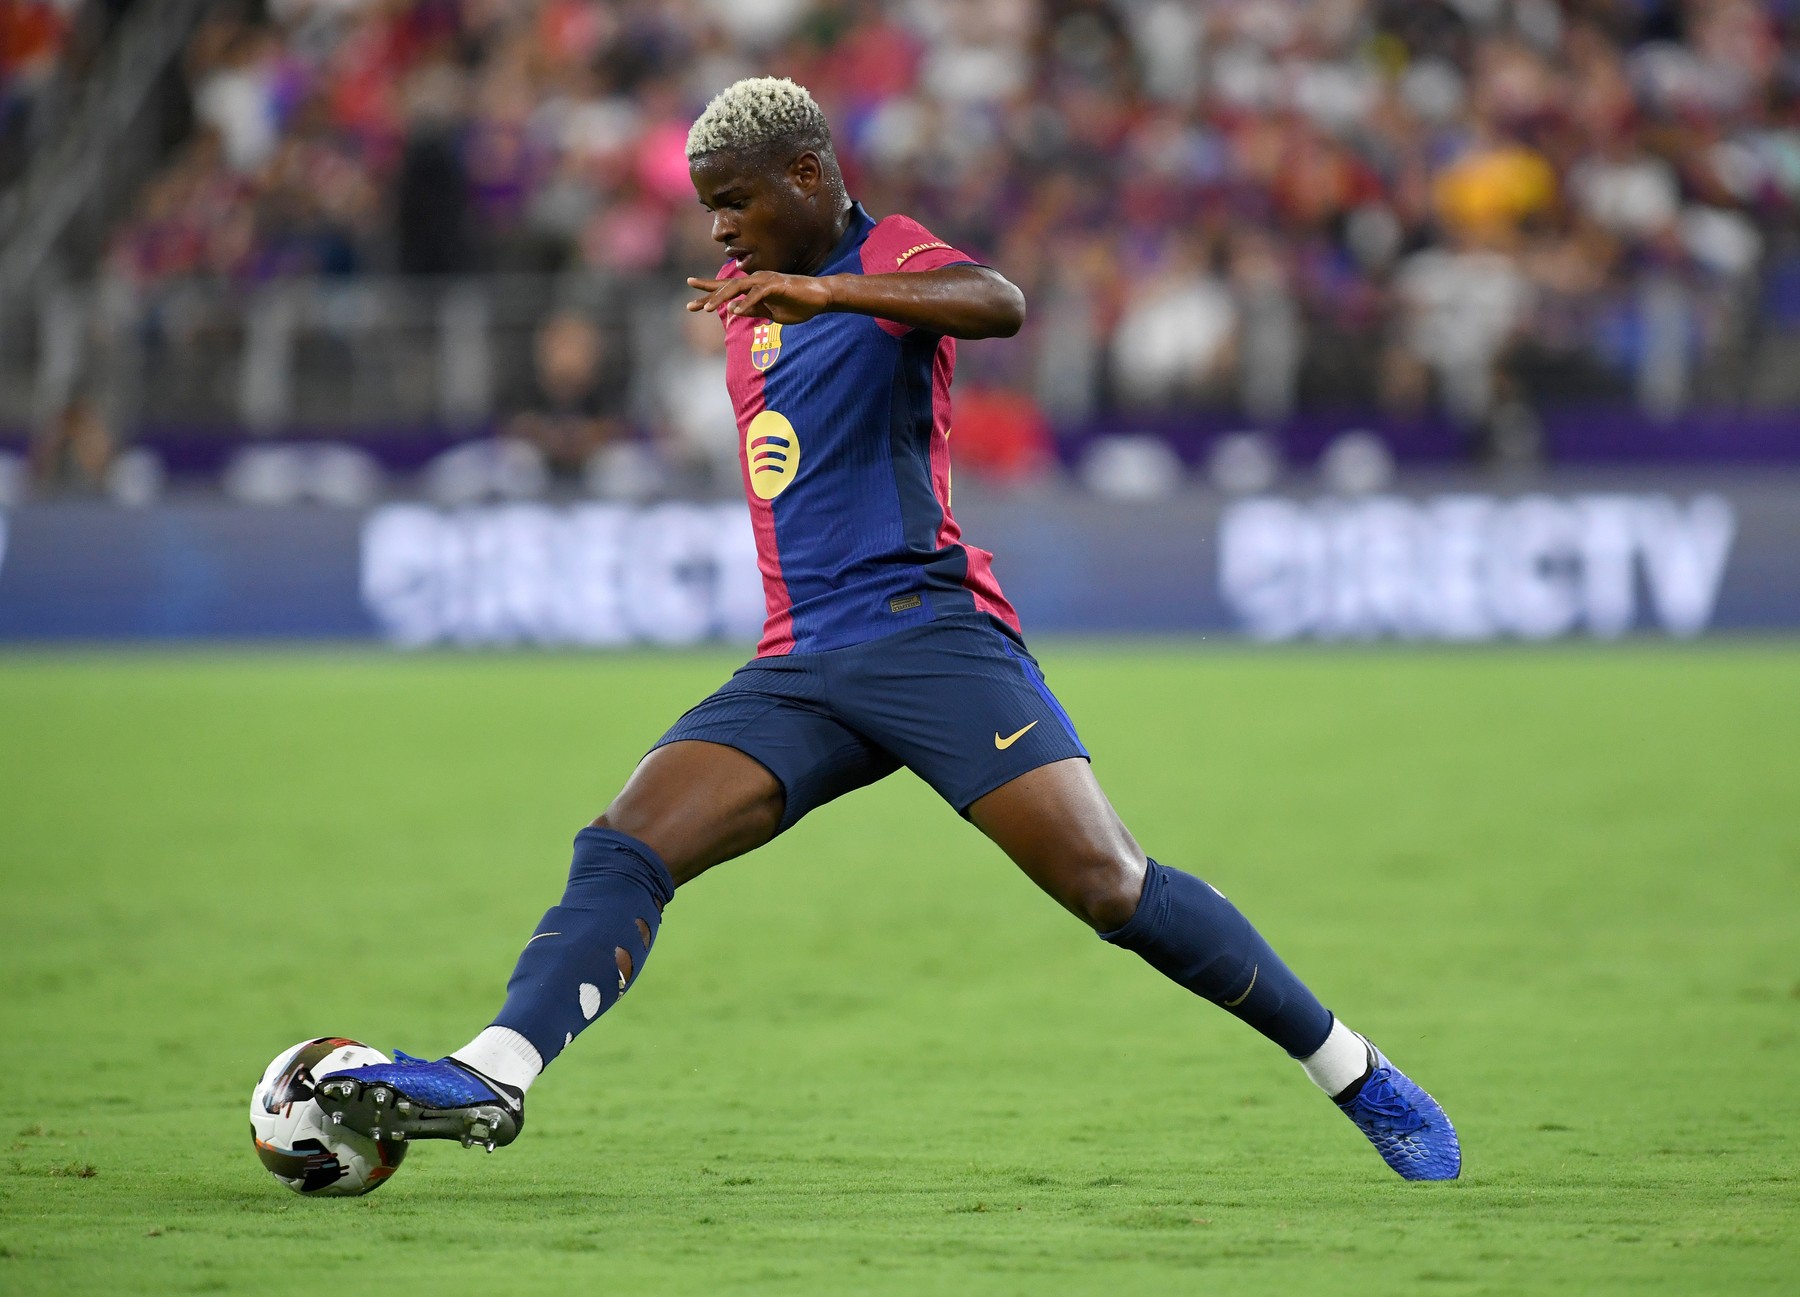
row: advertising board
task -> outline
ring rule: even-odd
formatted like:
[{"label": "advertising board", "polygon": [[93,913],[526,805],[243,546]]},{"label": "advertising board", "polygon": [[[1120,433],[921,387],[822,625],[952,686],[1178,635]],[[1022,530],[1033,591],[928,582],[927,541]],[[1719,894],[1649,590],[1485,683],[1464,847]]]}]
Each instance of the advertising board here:
[{"label": "advertising board", "polygon": [[1652,629],[1687,638],[1706,629],[1712,620],[1737,524],[1731,502],[1718,494],[1702,494],[1684,502],[1667,495],[1598,494],[1563,497],[1535,493],[1508,500],[1470,493],[1414,500],[1393,496],[1353,500],[1254,499],[1228,507],[1220,522],[1218,575],[1222,599],[1250,634],[1262,639],[1393,637],[1443,640],[1548,639],[1579,631],[1609,639],[1632,629]]},{"label": "advertising board", "polygon": [[[970,539],[997,552],[996,571],[1031,632],[1240,635],[1263,641],[1392,639],[1450,641],[1639,635],[1687,637],[1713,631],[1800,630],[1800,478],[1550,484],[1507,493],[1452,482],[1442,489],[1359,497],[1265,495],[1232,500],[1198,493],[1124,503],[1067,490],[1028,495],[959,493],[958,511]],[[530,645],[596,647],[754,641],[764,612],[749,518],[741,504],[669,502],[648,505],[512,503],[450,509],[400,502],[361,511],[319,507],[256,508],[200,499],[132,511],[95,502],[27,505],[0,516],[0,640],[381,639],[400,647]]]}]

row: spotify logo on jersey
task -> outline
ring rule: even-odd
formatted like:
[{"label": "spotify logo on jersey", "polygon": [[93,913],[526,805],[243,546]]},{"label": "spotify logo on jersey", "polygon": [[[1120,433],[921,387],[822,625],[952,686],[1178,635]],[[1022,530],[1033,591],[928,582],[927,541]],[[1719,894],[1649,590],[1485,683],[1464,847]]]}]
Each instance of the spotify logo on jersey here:
[{"label": "spotify logo on jersey", "polygon": [[772,500],[790,484],[799,469],[801,449],[798,437],[788,419],[779,413],[766,410],[754,417],[746,433],[746,457],[751,487],[757,497],[764,500]]}]

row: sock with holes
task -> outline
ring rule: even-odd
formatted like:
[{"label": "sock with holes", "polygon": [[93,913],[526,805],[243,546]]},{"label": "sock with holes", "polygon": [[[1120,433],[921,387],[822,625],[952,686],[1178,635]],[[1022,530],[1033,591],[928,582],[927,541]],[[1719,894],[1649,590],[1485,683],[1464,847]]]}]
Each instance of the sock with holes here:
[{"label": "sock with holes", "polygon": [[1189,874],[1162,866],[1150,860],[1138,909],[1123,927],[1101,935],[1105,941],[1135,952],[1170,979],[1237,1016],[1299,1060],[1315,1055],[1331,1032],[1333,1018],[1234,905],[1212,886]]},{"label": "sock with holes", "polygon": [[492,1025],[521,1035],[537,1053],[540,1067],[548,1065],[587,1025],[618,1001],[637,977],[659,930],[662,909],[673,896],[676,884],[657,854],[643,842],[617,831],[589,827],[577,834],[568,884],[561,902],[546,913],[521,955],[509,982],[506,1002]]}]

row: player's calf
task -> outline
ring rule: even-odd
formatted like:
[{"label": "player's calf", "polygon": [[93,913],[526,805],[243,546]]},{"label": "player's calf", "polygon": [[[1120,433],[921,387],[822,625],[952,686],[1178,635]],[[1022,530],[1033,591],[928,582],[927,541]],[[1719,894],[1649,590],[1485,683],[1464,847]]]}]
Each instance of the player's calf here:
[{"label": "player's calf", "polygon": [[675,883],[655,851],[634,837],[606,828],[588,827],[577,834],[569,879],[562,901],[547,912],[521,954],[508,985],[508,998],[494,1022],[456,1054],[431,1063],[396,1053],[396,1062],[336,1073],[320,1080],[317,1101],[337,1121],[378,1139],[442,1138],[492,1148],[510,1143],[522,1129],[524,1095],[541,1071],[585,1028],[619,1000],[637,978],[659,931],[662,910],[674,893]]},{"label": "player's calf", "polygon": [[555,1059],[572,1040],[620,999],[639,976],[659,931],[663,908],[674,895],[675,882],[657,853],[637,838],[609,828],[588,827],[577,833],[568,883],[562,901],[546,913],[520,955],[507,987],[507,1000],[493,1023],[525,1040],[536,1055],[532,1076]]},{"label": "player's calf", "polygon": [[1332,1028],[1332,1015],[1291,971],[1249,921],[1216,889],[1192,875],[1149,861],[1140,901],[1127,924],[1099,934],[1108,942],[1133,951],[1172,980],[1245,1021],[1297,1059],[1307,1058],[1323,1045]]},{"label": "player's calf", "polygon": [[1233,904],[1203,880],[1150,861],[1137,910],[1122,927],[1100,933],[1105,940],[1135,952],[1174,981],[1225,1009],[1283,1047],[1372,1143],[1390,1168],[1407,1179],[1452,1179],[1460,1173],[1461,1153],[1456,1132],[1439,1104],[1358,1035],[1336,1020]]}]

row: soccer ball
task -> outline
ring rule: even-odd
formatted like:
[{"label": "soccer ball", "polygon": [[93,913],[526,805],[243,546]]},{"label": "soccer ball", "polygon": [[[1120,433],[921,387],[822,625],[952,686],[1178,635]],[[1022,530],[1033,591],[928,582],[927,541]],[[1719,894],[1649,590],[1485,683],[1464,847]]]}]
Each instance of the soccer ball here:
[{"label": "soccer ball", "polygon": [[352,1039],[327,1036],[302,1042],[282,1052],[270,1064],[252,1093],[250,1104],[251,1133],[258,1158],[275,1178],[297,1193],[309,1196],[351,1196],[369,1193],[390,1177],[402,1162],[408,1147],[404,1142],[372,1139],[332,1122],[314,1099],[315,1077],[350,1068],[391,1062],[382,1052]]}]

